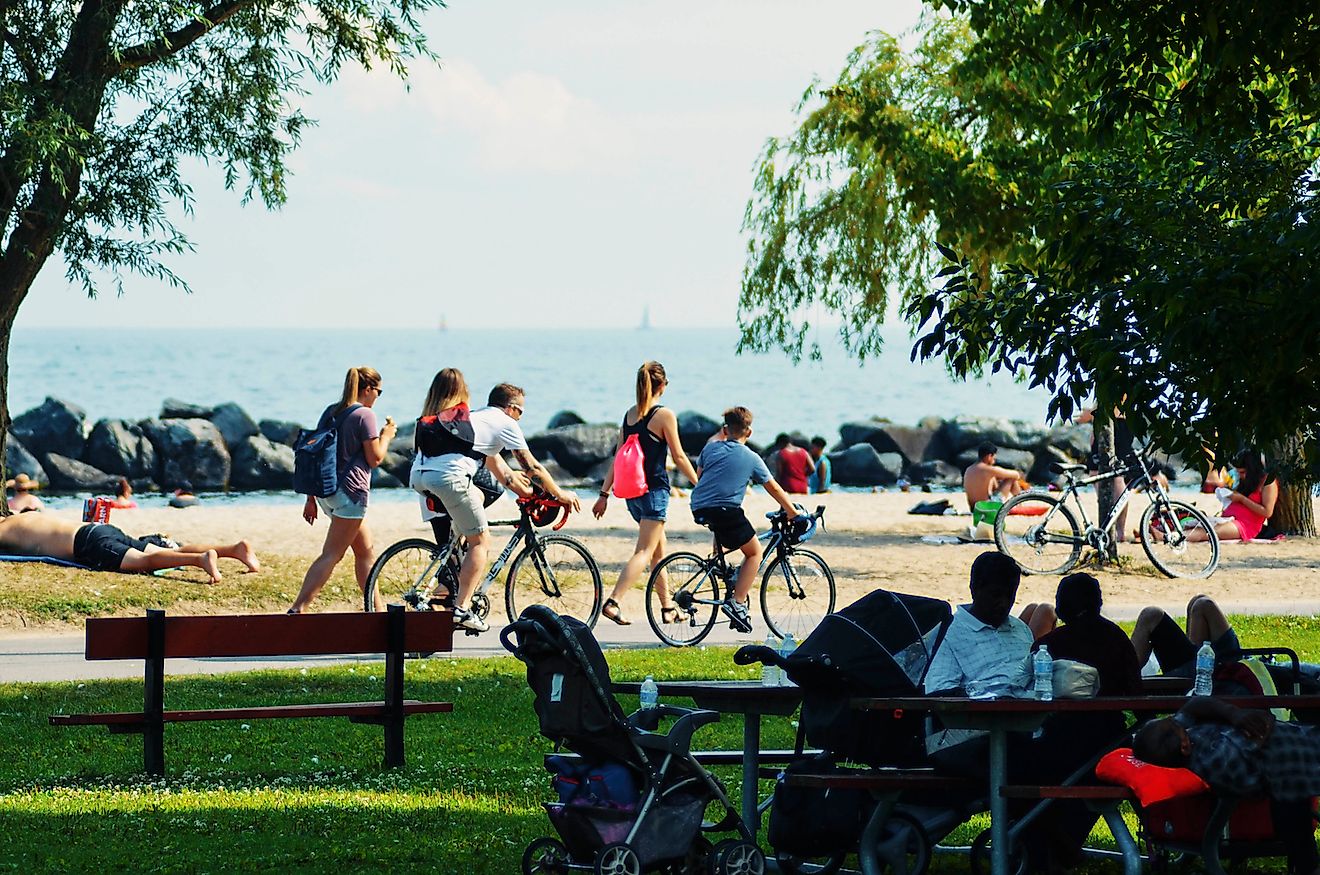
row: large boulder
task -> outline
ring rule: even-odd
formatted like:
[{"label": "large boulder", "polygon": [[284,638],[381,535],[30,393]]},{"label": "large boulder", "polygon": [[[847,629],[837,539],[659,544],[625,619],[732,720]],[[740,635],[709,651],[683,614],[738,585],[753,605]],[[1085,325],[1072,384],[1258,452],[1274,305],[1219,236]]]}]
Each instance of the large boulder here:
[{"label": "large boulder", "polygon": [[294,464],[294,456],[292,448],[284,444],[275,442],[263,436],[257,435],[248,437],[230,446],[232,450],[232,461],[229,482],[232,488],[248,490],[291,490]]},{"label": "large boulder", "polygon": [[85,442],[85,411],[73,404],[48,396],[42,404],[20,415],[13,420],[10,433],[21,441],[25,448],[43,462],[48,454],[55,453],[74,460],[81,457]]},{"label": "large boulder", "polygon": [[283,444],[292,447],[295,443],[298,435],[302,428],[298,423],[279,420],[263,419],[257,425],[262,436],[275,443]]},{"label": "large boulder", "polygon": [[5,465],[6,477],[11,478],[20,473],[25,474],[44,488],[50,485],[49,478],[40,462],[11,434],[7,439],[5,454]]},{"label": "large boulder", "polygon": [[880,453],[899,453],[909,466],[932,457],[927,453],[936,434],[934,430],[917,427],[909,427],[883,423],[879,423],[863,429],[857,424],[841,427],[841,435],[865,435],[859,440],[849,442],[848,446],[863,442],[868,443]]},{"label": "large boulder", "polygon": [[962,481],[962,472],[951,464],[942,460],[928,460],[910,464],[907,469],[907,478],[916,484],[934,487],[955,489],[961,487]]},{"label": "large boulder", "polygon": [[195,418],[208,419],[212,412],[212,408],[194,404],[173,398],[166,398],[162,403],[162,410],[159,418],[163,420],[168,419],[191,419]]},{"label": "large boulder", "polygon": [[1069,464],[1077,461],[1060,448],[1047,444],[1038,450],[1027,477],[1028,481],[1033,484],[1061,483],[1062,477],[1052,469],[1052,464]]},{"label": "large boulder", "polygon": [[91,492],[114,493],[118,489],[120,476],[107,473],[86,463],[54,453],[48,454],[45,468],[50,479],[51,487],[56,490],[74,492]]},{"label": "large boulder", "polygon": [[[996,465],[1015,470],[1025,475],[1032,470],[1035,463],[1035,455],[1030,451],[1000,448],[996,456]],[[979,460],[974,448],[961,453],[953,462],[959,471],[964,471]]]},{"label": "large boulder", "polygon": [[678,427],[680,442],[686,453],[694,458],[699,454],[709,440],[721,428],[721,422],[694,411],[683,411],[677,415]]},{"label": "large boulder", "polygon": [[261,434],[258,426],[238,404],[231,402],[226,402],[214,408],[209,418],[221,433],[226,445],[231,451],[248,438]]},{"label": "large boulder", "polygon": [[160,471],[157,481],[166,490],[177,488],[183,481],[189,481],[195,491],[224,489],[229,479],[231,468],[231,457],[216,426],[207,419],[180,419],[147,420],[142,423],[143,431],[152,444],[160,460]]},{"label": "large boulder", "polygon": [[528,438],[529,449],[540,459],[550,456],[575,477],[586,477],[595,466],[613,456],[619,429],[611,425],[573,425],[538,433]]},{"label": "large boulder", "polygon": [[372,489],[398,488],[407,485],[397,477],[383,465],[371,470],[371,485]]},{"label": "large boulder", "polygon": [[880,454],[868,443],[860,443],[852,446],[845,450],[830,455],[833,481],[843,486],[866,486],[889,485],[895,484],[903,470],[903,457],[896,453]]},{"label": "large boulder", "polygon": [[861,443],[871,443],[873,436],[889,424],[887,420],[873,419],[873,420],[843,423],[840,427],[840,447],[845,448]]},{"label": "large boulder", "polygon": [[546,429],[554,429],[572,425],[577,425],[586,424],[586,420],[575,412],[566,410],[557,412],[551,417]]},{"label": "large boulder", "polygon": [[1003,418],[959,416],[945,421],[937,433],[927,454],[927,458],[943,458],[951,461],[970,450],[974,450],[981,441],[990,441],[1001,449],[1029,450],[1045,442],[1047,432],[1042,426],[1022,421]]},{"label": "large boulder", "polygon": [[1090,425],[1077,425],[1071,424],[1053,428],[1046,434],[1045,445],[1057,449],[1074,461],[1084,461],[1090,453],[1093,432]]},{"label": "large boulder", "polygon": [[389,474],[396,482],[392,485],[409,485],[412,462],[411,440],[410,438],[406,452],[396,452],[395,447],[399,441],[397,437],[391,444],[384,459],[379,467]]},{"label": "large boulder", "polygon": [[154,448],[139,425],[123,420],[99,420],[93,428],[87,440],[82,457],[83,461],[107,473],[125,476],[133,481],[153,480],[157,472],[158,461]]}]

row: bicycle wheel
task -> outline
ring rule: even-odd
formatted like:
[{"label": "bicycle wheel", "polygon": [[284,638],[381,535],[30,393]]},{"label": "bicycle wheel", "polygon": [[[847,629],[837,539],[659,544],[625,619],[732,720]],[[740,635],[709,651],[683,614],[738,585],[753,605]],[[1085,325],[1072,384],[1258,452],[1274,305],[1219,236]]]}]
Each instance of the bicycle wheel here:
[{"label": "bicycle wheel", "polygon": [[507,576],[505,589],[506,609],[510,622],[515,621],[526,607],[535,604],[546,605],[557,613],[574,617],[593,628],[598,618],[602,603],[602,583],[599,568],[585,545],[570,536],[553,534],[536,538],[535,543],[527,546],[514,558]]},{"label": "bicycle wheel", "polygon": [[[1158,570],[1169,577],[1194,579],[1207,578],[1216,570],[1219,557],[1219,539],[1212,525],[1203,513],[1191,505],[1181,502],[1153,501],[1142,515],[1140,526],[1140,539],[1146,554]],[[1197,528],[1208,534],[1208,540],[1194,541],[1188,536]]]},{"label": "bicycle wheel", "polygon": [[[679,552],[665,557],[652,571],[646,589],[646,615],[651,628],[661,641],[671,646],[680,647],[696,645],[706,637],[714,626],[722,599],[719,581],[711,566],[710,560],[689,552]],[[665,587],[668,592],[672,603],[678,610],[669,615],[673,622],[664,622],[660,593]]]},{"label": "bicycle wheel", "polygon": [[364,593],[364,610],[371,613],[374,609],[375,597],[378,591],[383,604],[402,604],[411,609],[427,610],[431,608],[429,597],[436,588],[432,580],[424,579],[426,574],[439,575],[443,565],[436,561],[441,550],[434,542],[425,539],[415,538],[402,540],[392,545],[381,554],[370,570]]},{"label": "bicycle wheel", "polygon": [[1025,574],[1062,574],[1072,568],[1079,558],[1083,542],[1078,524],[1071,510],[1058,499],[1045,493],[1023,492],[1004,503],[999,512],[994,525],[994,536],[997,549],[1014,560]]},{"label": "bicycle wheel", "polygon": [[813,630],[823,617],[834,611],[836,591],[832,573],[824,559],[810,550],[797,549],[771,562],[763,576],[760,592],[761,611],[771,632],[782,639],[791,633],[799,643]]}]

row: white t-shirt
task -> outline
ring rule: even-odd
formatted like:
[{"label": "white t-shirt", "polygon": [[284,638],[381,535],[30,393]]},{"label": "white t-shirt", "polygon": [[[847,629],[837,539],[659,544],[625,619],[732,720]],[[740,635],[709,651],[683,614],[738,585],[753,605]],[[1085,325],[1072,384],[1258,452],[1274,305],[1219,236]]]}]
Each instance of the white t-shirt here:
[{"label": "white t-shirt", "polygon": [[[484,456],[494,455],[507,450],[528,449],[528,444],[519,424],[501,408],[485,407],[471,412],[470,417],[474,432],[474,451]],[[414,458],[413,470],[445,472],[456,471],[470,475],[475,474],[481,462],[459,452],[429,458],[419,452]]]}]

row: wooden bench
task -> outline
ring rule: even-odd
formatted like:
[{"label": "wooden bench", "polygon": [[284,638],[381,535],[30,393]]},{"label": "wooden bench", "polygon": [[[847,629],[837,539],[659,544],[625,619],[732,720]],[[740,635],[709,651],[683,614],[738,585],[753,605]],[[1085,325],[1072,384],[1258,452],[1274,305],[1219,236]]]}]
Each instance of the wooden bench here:
[{"label": "wooden bench", "polygon": [[[314,717],[347,717],[353,722],[384,727],[386,767],[404,765],[404,719],[411,714],[452,712],[452,703],[404,700],[403,691],[405,654],[411,652],[448,652],[452,650],[452,615],[448,612],[409,612],[399,605],[390,605],[387,613],[346,613],[167,617],[163,610],[149,610],[143,618],[97,618],[86,620],[86,660],[144,660],[144,710],[137,712],[50,715],[51,725],[104,725],[113,733],[141,733],[144,738],[144,769],[150,775],[164,775],[164,724],[182,722]],[[166,658],[310,656],[369,654],[385,653],[384,695],[382,701],[176,711],[164,710],[164,670]]]}]

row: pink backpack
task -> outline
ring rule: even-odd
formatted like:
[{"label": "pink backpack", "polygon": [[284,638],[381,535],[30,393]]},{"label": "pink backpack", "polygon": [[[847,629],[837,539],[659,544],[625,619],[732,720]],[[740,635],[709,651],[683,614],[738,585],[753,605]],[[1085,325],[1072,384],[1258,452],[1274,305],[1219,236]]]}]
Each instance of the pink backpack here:
[{"label": "pink backpack", "polygon": [[644,466],[644,456],[638,434],[629,434],[617,451],[614,461],[614,469],[613,492],[616,497],[623,499],[637,498],[646,494],[648,490]]}]

